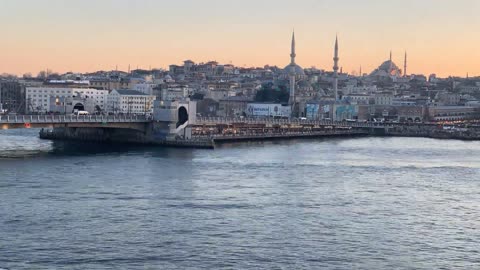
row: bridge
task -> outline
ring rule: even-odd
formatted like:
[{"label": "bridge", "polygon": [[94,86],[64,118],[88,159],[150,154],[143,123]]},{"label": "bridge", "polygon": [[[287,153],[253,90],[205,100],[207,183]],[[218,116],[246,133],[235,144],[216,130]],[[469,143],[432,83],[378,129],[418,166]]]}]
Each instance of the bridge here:
[{"label": "bridge", "polygon": [[149,117],[144,115],[61,115],[0,115],[0,129],[31,128],[48,128],[67,127],[74,128],[78,127],[89,128],[105,128],[128,129],[132,129],[141,131],[145,131],[145,126],[153,120]]},{"label": "bridge", "polygon": [[255,118],[193,117],[185,120],[184,124],[179,125],[177,117],[171,117],[162,121],[143,115],[4,115],[0,115],[0,129],[27,128],[48,128],[40,133],[40,138],[51,139],[124,142],[194,147],[211,147],[216,142],[228,141],[267,140],[287,138],[297,138],[335,136],[355,136],[364,135],[387,136],[401,136],[443,138],[474,140],[480,140],[480,127],[474,126],[465,127],[459,126],[454,127],[448,126],[444,127],[435,123],[382,123],[322,120]]},{"label": "bridge", "polygon": [[196,120],[195,125],[212,125],[221,124],[225,125],[240,124],[249,124],[256,125],[254,124],[275,125],[300,125],[321,126],[351,127],[354,128],[368,128],[383,129],[391,127],[400,126],[405,124],[397,123],[384,123],[362,122],[341,121],[323,120],[316,120],[288,119],[260,118],[235,118],[213,117],[197,117]]},{"label": "bridge", "polygon": [[[0,129],[23,128],[60,127],[68,126],[71,127],[96,127],[96,125],[102,125],[98,127],[114,127],[123,126],[117,124],[144,123],[149,123],[153,121],[151,117],[143,115],[136,115],[132,114],[130,115],[38,115],[0,115]],[[358,128],[374,128],[381,129],[405,125],[401,123],[383,123],[339,121],[323,120],[282,119],[264,118],[236,118],[214,117],[196,117],[196,120],[189,126],[202,125],[219,125],[244,124],[287,125],[302,125],[347,127]],[[433,125],[424,123],[416,125]]]},{"label": "bridge", "polygon": [[365,134],[379,136],[398,136],[421,137],[451,139],[480,140],[480,128],[477,124],[461,123],[450,124],[432,123],[421,123],[367,122],[345,121],[296,119],[249,118],[233,118],[211,117],[197,117],[195,125],[190,126],[194,129],[194,133],[202,135],[207,134],[216,136],[214,132],[221,133],[221,136],[228,137],[242,137],[245,133],[252,137],[268,137],[272,134],[297,134],[301,135],[328,134],[332,129],[335,134]]}]

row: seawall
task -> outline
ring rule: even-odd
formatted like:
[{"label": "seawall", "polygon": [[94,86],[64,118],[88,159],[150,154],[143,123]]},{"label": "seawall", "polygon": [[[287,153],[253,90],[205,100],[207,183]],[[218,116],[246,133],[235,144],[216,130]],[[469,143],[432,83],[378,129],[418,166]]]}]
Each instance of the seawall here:
[{"label": "seawall", "polygon": [[200,140],[164,139],[154,139],[151,133],[128,129],[89,128],[55,128],[51,130],[42,129],[39,134],[41,139],[56,140],[81,141],[105,143],[139,144],[148,145],[157,145],[173,147],[190,148],[199,148],[212,149],[214,148],[214,144],[212,140]]}]

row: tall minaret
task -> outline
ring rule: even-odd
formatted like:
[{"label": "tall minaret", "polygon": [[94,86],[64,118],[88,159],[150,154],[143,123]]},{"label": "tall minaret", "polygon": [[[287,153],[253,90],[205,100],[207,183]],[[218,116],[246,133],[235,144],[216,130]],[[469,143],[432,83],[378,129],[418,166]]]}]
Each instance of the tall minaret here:
[{"label": "tall minaret", "polygon": [[291,65],[295,65],[295,59],[296,55],[295,50],[295,35],[294,30],[292,34],[291,49],[291,55],[290,53],[291,61]]},{"label": "tall minaret", "polygon": [[289,71],[290,91],[289,104],[292,105],[292,113],[294,113],[294,109],[293,107],[295,103],[295,80],[296,74],[295,65],[296,67],[295,60],[296,55],[295,50],[295,37],[294,30],[292,34],[291,49],[291,55],[290,53],[291,60],[290,67],[288,73]]},{"label": "tall minaret", "polygon": [[390,67],[389,71],[390,75],[389,73],[390,76],[393,68],[392,53],[392,52],[390,49],[390,58],[389,59],[390,63]]},{"label": "tall minaret", "polygon": [[360,66],[359,75],[361,77],[363,77],[362,68],[361,64]]},{"label": "tall minaret", "polygon": [[338,54],[338,36],[336,36],[335,44],[334,49],[334,59],[333,57],[334,63],[333,69],[334,73],[334,77],[333,86],[335,101],[339,100],[338,99],[338,68],[339,70],[338,63],[339,59]]},{"label": "tall minaret", "polygon": [[404,74],[404,77],[408,76],[407,75],[407,53],[405,50],[404,65],[404,72],[403,70]]}]

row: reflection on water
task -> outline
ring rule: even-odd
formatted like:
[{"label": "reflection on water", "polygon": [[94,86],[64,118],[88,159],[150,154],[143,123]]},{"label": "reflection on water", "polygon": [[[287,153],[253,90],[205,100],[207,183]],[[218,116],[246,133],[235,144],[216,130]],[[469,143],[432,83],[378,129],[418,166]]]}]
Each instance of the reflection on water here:
[{"label": "reflection on water", "polygon": [[0,268],[13,269],[479,269],[480,209],[480,142],[451,141],[416,138],[370,138],[282,141],[223,145],[215,150],[178,149],[155,147],[41,141],[36,130],[1,130],[0,135],[0,202]]},{"label": "reflection on water", "polygon": [[0,130],[0,159],[5,158],[19,158],[32,157],[45,154],[52,150],[51,142],[42,140],[39,139],[38,135],[39,129],[14,129],[12,130]]},{"label": "reflection on water", "polygon": [[187,157],[191,156],[192,151],[185,149],[177,149],[153,146],[137,145],[114,143],[101,143],[73,141],[53,141],[40,139],[38,135],[40,129],[15,129],[11,130],[0,130],[0,159],[8,159],[27,158],[51,156],[53,157],[66,156],[110,155],[116,155],[127,154],[134,155],[139,154],[157,157]]}]

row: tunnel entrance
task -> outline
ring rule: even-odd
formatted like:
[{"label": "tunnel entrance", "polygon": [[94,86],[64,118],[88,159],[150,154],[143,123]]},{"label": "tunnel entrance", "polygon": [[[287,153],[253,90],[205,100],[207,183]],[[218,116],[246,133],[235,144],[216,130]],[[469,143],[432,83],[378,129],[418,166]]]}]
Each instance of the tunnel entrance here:
[{"label": "tunnel entrance", "polygon": [[188,120],[188,113],[186,108],[182,106],[178,110],[178,121],[176,125],[177,128],[182,125],[186,123]]},{"label": "tunnel entrance", "polygon": [[79,111],[84,111],[85,109],[84,105],[81,103],[76,103],[73,108],[74,113],[76,110]]}]

